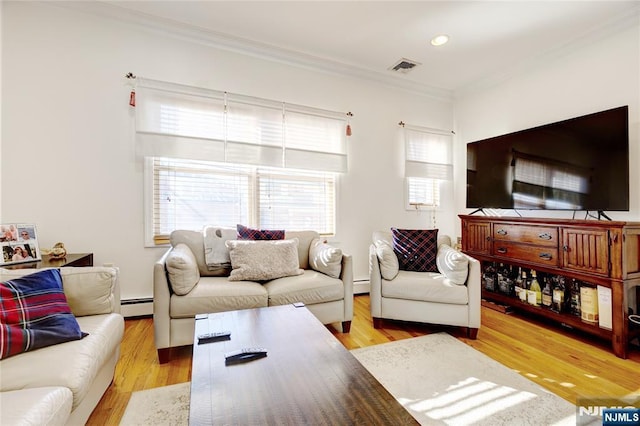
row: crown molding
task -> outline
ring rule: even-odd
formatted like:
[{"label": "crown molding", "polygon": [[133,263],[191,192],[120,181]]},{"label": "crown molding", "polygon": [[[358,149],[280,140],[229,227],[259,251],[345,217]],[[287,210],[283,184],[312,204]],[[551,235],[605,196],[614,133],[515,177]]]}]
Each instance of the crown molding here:
[{"label": "crown molding", "polygon": [[510,79],[527,73],[536,68],[540,68],[588,46],[635,26],[640,29],[640,4],[578,36],[543,53],[516,64],[504,70],[495,72],[468,85],[453,91],[453,98],[458,99],[498,85]]},{"label": "crown molding", "polygon": [[136,28],[157,33],[175,38],[261,59],[334,75],[352,77],[370,81],[380,85],[409,92],[441,101],[452,102],[453,98],[453,91],[434,87],[405,79],[399,76],[369,70],[359,67],[325,58],[283,48],[268,44],[229,35],[198,27],[185,24],[174,20],[153,16],[116,5],[98,1],[57,1],[55,2],[41,2],[44,4],[58,6],[114,20],[120,23],[128,24]]}]

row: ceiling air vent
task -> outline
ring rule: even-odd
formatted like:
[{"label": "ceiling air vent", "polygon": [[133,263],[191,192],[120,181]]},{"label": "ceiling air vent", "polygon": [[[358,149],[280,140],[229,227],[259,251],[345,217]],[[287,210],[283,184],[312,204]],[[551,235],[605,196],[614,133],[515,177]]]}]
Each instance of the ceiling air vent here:
[{"label": "ceiling air vent", "polygon": [[416,66],[421,64],[420,63],[404,58],[402,58],[396,63],[391,67],[389,69],[394,71],[403,73],[407,73]]}]

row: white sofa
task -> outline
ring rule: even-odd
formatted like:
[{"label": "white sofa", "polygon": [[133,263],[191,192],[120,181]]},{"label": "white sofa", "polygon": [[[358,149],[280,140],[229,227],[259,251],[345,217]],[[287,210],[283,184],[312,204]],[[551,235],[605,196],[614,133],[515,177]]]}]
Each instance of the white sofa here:
[{"label": "white sofa", "polygon": [[[15,355],[0,361],[0,422],[3,426],[12,425],[80,425],[85,423],[113,380],[124,331],[124,319],[120,313],[120,298],[117,267],[62,267],[61,271],[64,292],[72,312],[76,318],[82,331],[89,333],[84,339],[62,343]],[[10,270],[0,268],[0,279],[4,281],[38,271],[35,269],[24,269]]]},{"label": "white sofa", "polygon": [[[324,324],[341,323],[342,331],[349,332],[353,313],[353,277],[351,256],[343,253],[339,260],[340,270],[338,278],[331,277],[310,267],[309,255],[312,244],[319,235],[314,231],[286,231],[284,240],[298,239],[298,266],[303,270],[302,274],[274,279],[267,282],[229,281],[229,270],[212,270],[205,264],[204,241],[203,232],[177,230],[172,233],[170,240],[172,246],[154,265],[154,336],[160,364],[170,361],[170,348],[193,344],[195,321],[194,315],[302,302]],[[167,266],[168,260],[178,245],[186,245],[197,263],[196,279],[198,283],[186,294],[180,295],[175,292]],[[194,274],[183,271],[182,276]]]},{"label": "white sofa", "polygon": [[[387,245],[387,256],[394,256],[392,249],[392,236],[391,232],[375,231],[369,252],[370,278],[370,302],[374,328],[381,328],[383,319],[399,320],[466,327],[468,336],[475,340],[481,321],[481,285],[479,261],[463,253],[455,254],[458,259],[467,261],[466,279],[462,285],[455,284],[440,272],[421,272],[397,270],[392,273],[385,273],[389,268],[382,256],[380,248]],[[450,237],[443,235],[438,237],[437,245],[439,250],[452,250]]]}]

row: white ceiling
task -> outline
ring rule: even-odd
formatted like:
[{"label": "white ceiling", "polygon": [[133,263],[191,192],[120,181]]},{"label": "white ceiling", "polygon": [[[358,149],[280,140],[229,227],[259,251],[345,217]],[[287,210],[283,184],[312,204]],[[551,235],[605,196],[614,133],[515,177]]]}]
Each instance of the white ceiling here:
[{"label": "white ceiling", "polygon": [[[539,64],[617,31],[637,24],[640,14],[640,1],[312,1],[157,1],[109,1],[99,4],[103,8],[109,8],[112,15],[117,12],[128,19],[144,20],[171,31],[197,33],[199,38],[208,38],[224,47],[266,57],[359,75],[404,85],[415,85],[450,94],[460,93]],[[402,57],[422,64],[405,74],[388,70]],[[449,44],[436,48],[430,45],[429,40],[441,32],[450,36]]]}]

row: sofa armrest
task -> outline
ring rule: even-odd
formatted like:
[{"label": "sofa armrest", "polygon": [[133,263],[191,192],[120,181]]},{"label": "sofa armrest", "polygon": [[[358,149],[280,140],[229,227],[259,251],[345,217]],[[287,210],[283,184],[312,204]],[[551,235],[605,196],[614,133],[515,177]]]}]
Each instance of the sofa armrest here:
[{"label": "sofa armrest", "polygon": [[343,283],[344,289],[344,317],[346,321],[350,321],[353,317],[353,299],[354,295],[353,288],[353,263],[351,255],[343,253],[340,277]]},{"label": "sofa armrest", "polygon": [[381,317],[381,280],[382,280],[378,257],[377,257],[375,244],[371,244],[369,248],[369,267],[370,289],[370,304],[372,317],[377,318]]},{"label": "sofa armrest", "polygon": [[155,345],[157,349],[166,348],[170,347],[170,304],[171,292],[166,270],[166,260],[169,254],[174,249],[172,248],[166,251],[161,258],[155,262],[153,272],[153,313],[154,335]]},{"label": "sofa armrest", "polygon": [[481,267],[480,262],[476,259],[463,253],[461,253],[469,259],[469,271],[466,284],[468,290],[469,306],[469,327],[475,328],[479,328],[481,323]]},{"label": "sofa armrest", "polygon": [[[120,300],[119,269],[115,267],[98,267],[60,267],[63,289],[66,299],[73,314],[78,317],[83,316],[113,313],[120,313]],[[32,269],[28,268],[11,270],[2,268],[0,272],[1,279],[10,279],[34,273],[43,269]]]},{"label": "sofa armrest", "polygon": [[81,316],[105,314],[110,313],[120,313],[121,309],[121,304],[119,278],[119,269],[116,267],[62,267],[60,270],[63,282],[64,291],[70,307],[75,316]]}]

